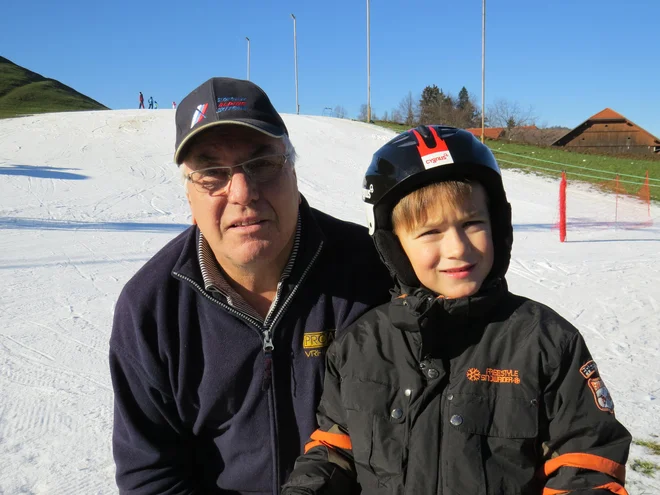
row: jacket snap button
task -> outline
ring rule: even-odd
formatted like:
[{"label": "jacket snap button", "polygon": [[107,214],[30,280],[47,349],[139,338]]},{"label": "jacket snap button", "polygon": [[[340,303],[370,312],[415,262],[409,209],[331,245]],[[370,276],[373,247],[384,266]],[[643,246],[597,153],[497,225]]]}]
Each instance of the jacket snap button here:
[{"label": "jacket snap button", "polygon": [[391,417],[396,420],[400,419],[403,415],[403,411],[400,409],[393,409],[391,413]]},{"label": "jacket snap button", "polygon": [[431,368],[427,371],[427,374],[428,378],[433,379],[437,378],[439,375],[439,374],[438,370]]},{"label": "jacket snap button", "polygon": [[450,423],[455,426],[458,426],[462,424],[463,422],[463,418],[459,415],[453,415],[450,419]]},{"label": "jacket snap button", "polygon": [[407,397],[410,397],[412,392],[412,390],[411,389],[407,389],[404,391],[404,395]]},{"label": "jacket snap button", "polygon": [[453,394],[448,394],[447,396],[447,400],[451,401],[451,399],[452,401],[454,397]]}]

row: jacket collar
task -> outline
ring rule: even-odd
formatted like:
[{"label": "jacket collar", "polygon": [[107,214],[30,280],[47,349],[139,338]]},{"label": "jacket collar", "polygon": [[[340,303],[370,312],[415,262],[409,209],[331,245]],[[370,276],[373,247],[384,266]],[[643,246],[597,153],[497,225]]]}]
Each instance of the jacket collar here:
[{"label": "jacket collar", "polygon": [[463,326],[485,320],[496,305],[509,290],[504,278],[493,281],[472,296],[454,299],[446,299],[436,295],[426,288],[413,288],[400,285],[392,291],[393,298],[389,308],[389,316],[394,326],[402,330],[410,332],[419,332],[423,328],[433,328],[442,323],[444,327]]}]

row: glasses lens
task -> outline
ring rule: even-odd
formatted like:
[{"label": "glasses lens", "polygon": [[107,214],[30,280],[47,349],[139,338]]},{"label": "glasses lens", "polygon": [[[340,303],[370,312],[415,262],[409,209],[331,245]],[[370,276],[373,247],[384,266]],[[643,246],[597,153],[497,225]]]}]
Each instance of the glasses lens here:
[{"label": "glasses lens", "polygon": [[215,168],[213,169],[209,169],[196,171],[191,174],[191,180],[199,191],[212,193],[217,192],[225,188],[229,181],[230,175],[230,169],[226,168]]},{"label": "glasses lens", "polygon": [[256,182],[261,183],[267,182],[274,179],[279,173],[283,167],[286,161],[286,155],[275,155],[266,157],[258,158],[245,163],[242,166],[244,172],[248,175],[250,179]]}]

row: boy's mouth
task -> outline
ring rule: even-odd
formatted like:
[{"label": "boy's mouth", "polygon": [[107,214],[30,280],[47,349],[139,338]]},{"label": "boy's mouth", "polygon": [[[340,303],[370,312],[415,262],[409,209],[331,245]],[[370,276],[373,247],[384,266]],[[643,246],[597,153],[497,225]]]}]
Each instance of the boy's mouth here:
[{"label": "boy's mouth", "polygon": [[461,267],[453,268],[442,270],[442,272],[453,278],[463,278],[469,275],[476,265],[474,263],[469,265],[465,265]]}]

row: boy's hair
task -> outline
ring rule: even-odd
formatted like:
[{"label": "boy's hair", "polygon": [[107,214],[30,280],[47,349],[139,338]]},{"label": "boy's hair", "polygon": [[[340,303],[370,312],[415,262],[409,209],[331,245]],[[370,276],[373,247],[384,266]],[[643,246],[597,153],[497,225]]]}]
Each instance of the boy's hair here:
[{"label": "boy's hair", "polygon": [[[400,231],[409,232],[428,221],[429,214],[441,207],[456,208],[465,198],[469,198],[473,191],[473,184],[468,181],[444,181],[428,185],[416,190],[402,198],[393,209],[391,217],[394,232]],[[487,205],[489,206],[488,196],[486,197]]]}]

